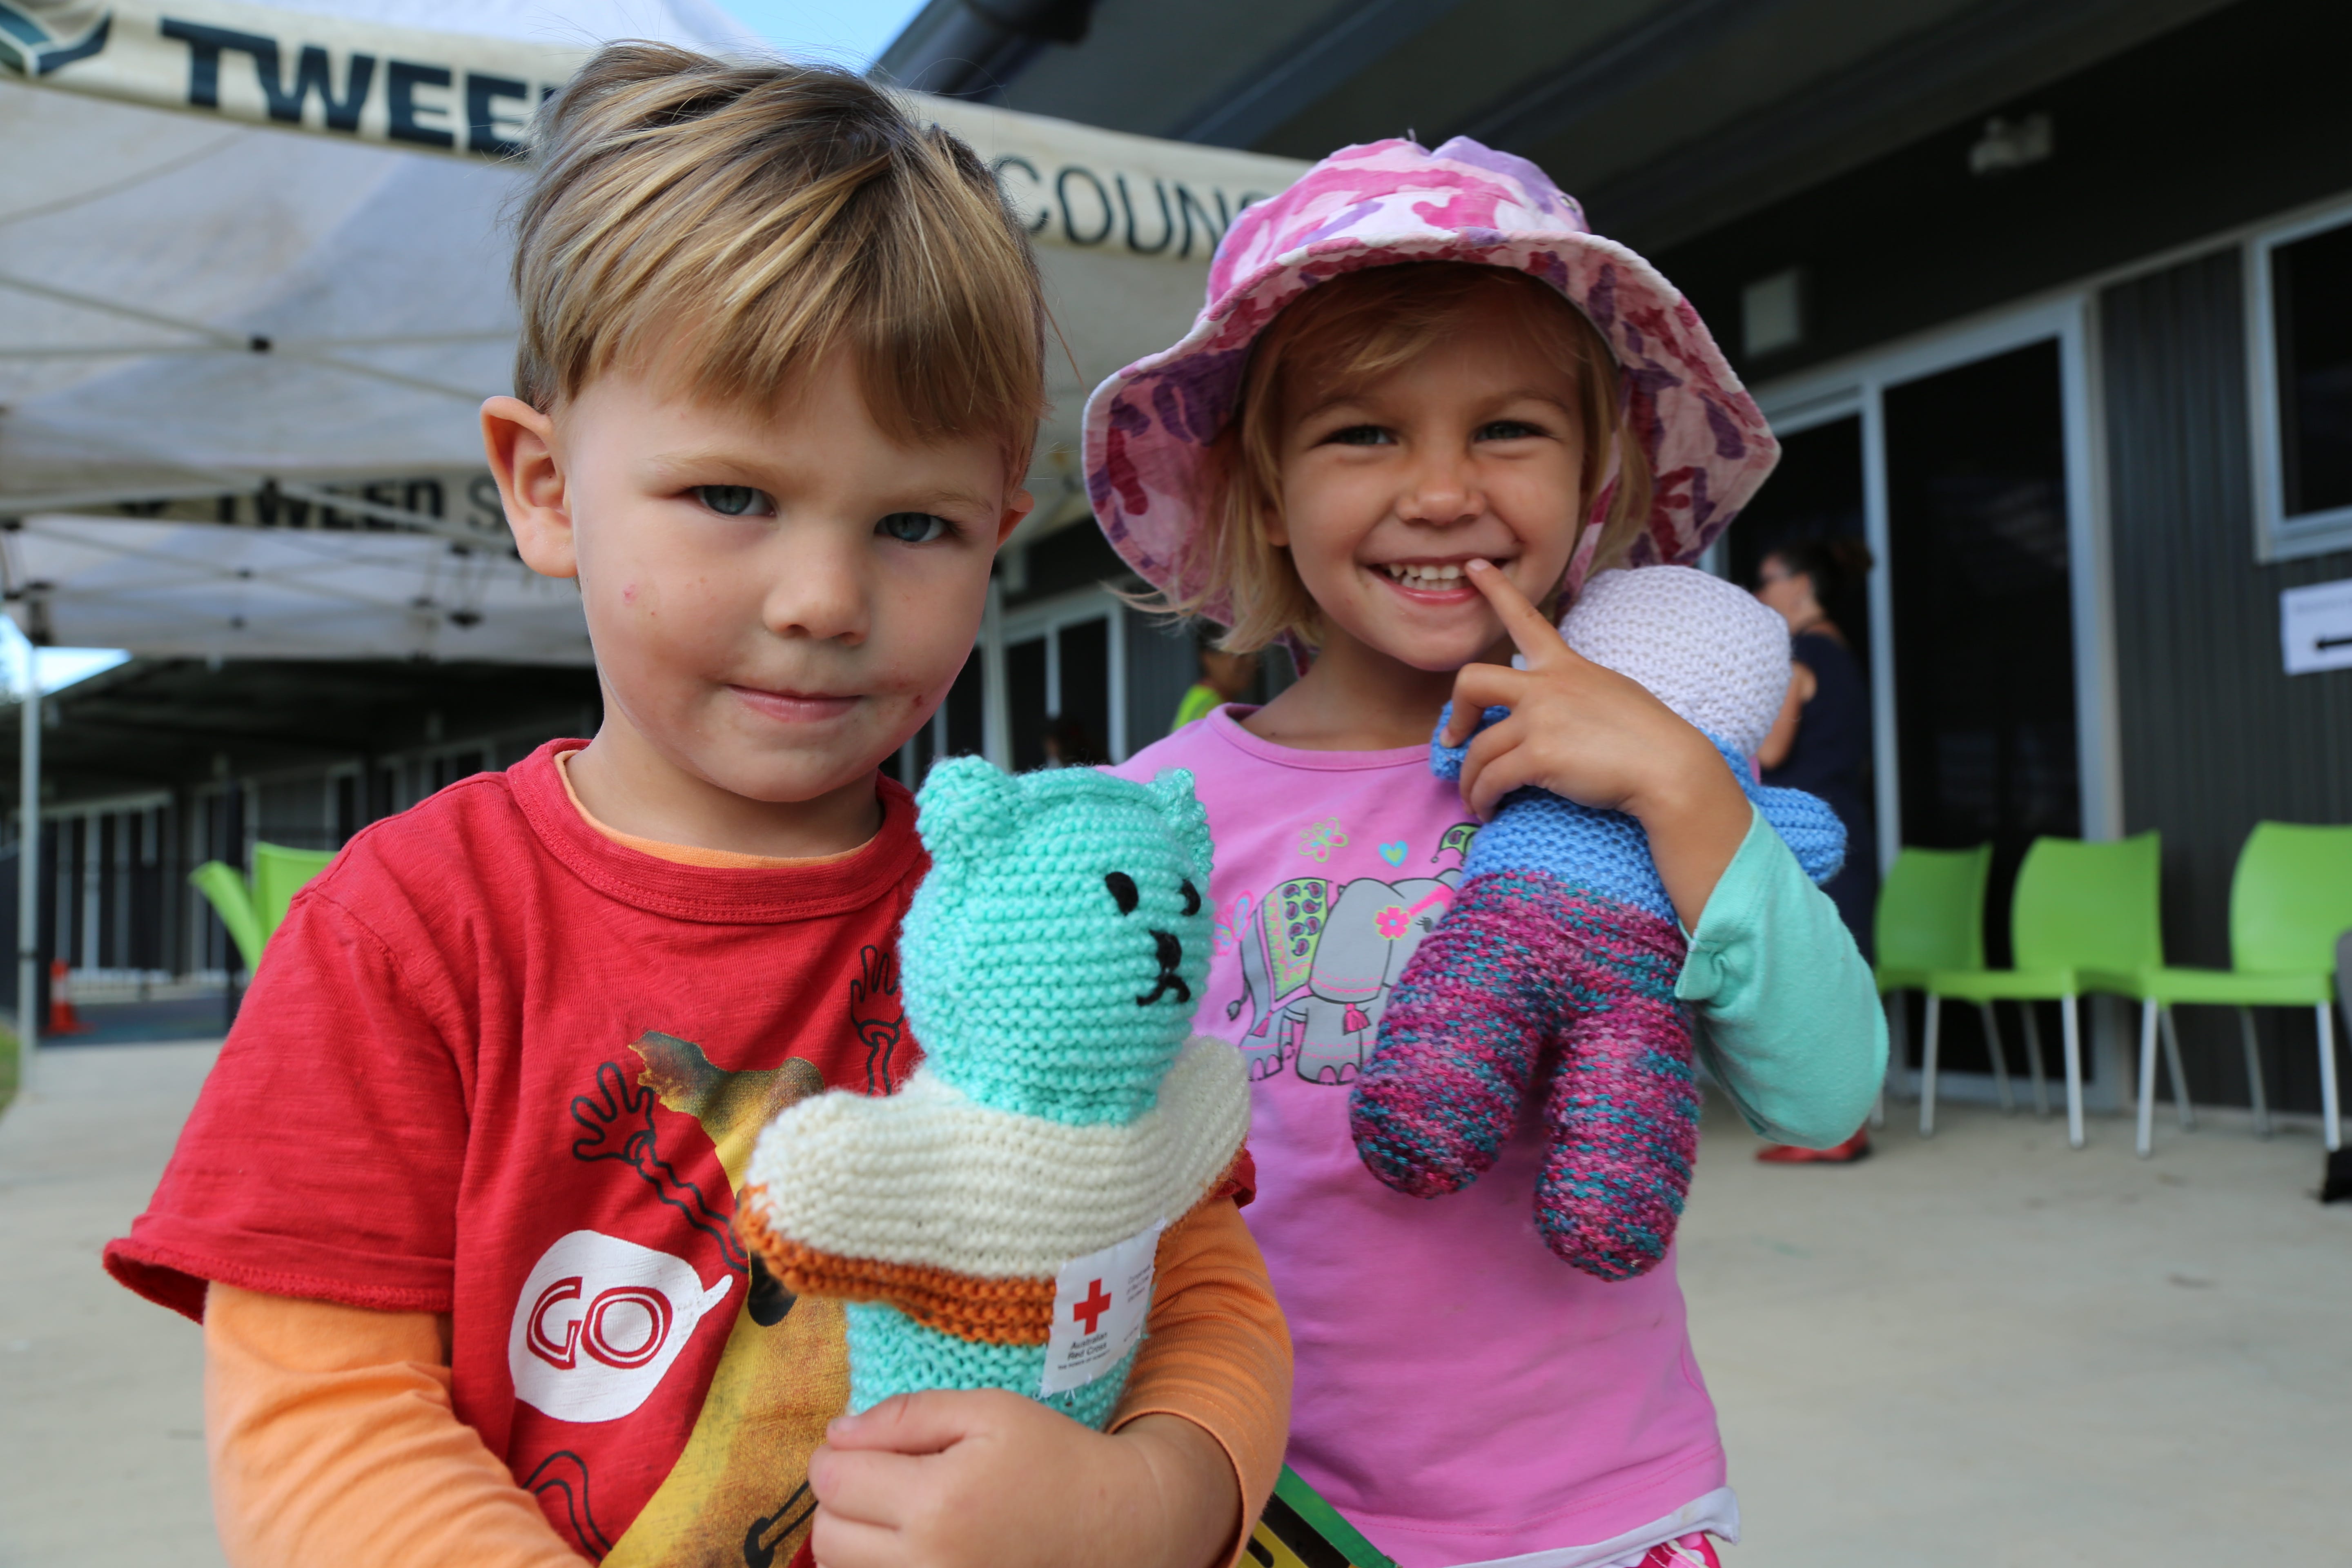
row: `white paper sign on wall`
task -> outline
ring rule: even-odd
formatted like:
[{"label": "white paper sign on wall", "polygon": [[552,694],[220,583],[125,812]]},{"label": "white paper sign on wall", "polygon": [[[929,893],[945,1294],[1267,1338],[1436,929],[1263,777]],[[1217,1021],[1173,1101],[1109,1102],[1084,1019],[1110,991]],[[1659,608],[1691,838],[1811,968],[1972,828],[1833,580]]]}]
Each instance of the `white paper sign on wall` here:
[{"label": "white paper sign on wall", "polygon": [[2281,629],[2284,670],[2289,676],[2352,667],[2352,578],[2282,591],[2281,597]]}]

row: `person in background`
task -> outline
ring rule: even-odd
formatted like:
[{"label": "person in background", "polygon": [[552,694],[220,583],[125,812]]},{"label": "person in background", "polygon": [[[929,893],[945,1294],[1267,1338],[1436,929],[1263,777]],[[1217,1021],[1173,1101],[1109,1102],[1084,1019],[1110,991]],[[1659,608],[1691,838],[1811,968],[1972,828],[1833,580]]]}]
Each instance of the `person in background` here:
[{"label": "person in background", "polygon": [[1229,653],[1204,643],[1198,651],[1201,679],[1186,691],[1169,730],[1171,734],[1202,718],[1219,706],[1239,700],[1249,694],[1257,678],[1259,660],[1255,653]]},{"label": "person in background", "polygon": [[[1878,872],[1865,771],[1871,750],[1869,698],[1860,663],[1825,605],[1844,603],[1863,584],[1873,563],[1868,548],[1858,539],[1838,538],[1782,544],[1767,555],[1759,567],[1756,596],[1788,620],[1791,638],[1792,677],[1780,716],[1757,754],[1764,784],[1806,790],[1828,803],[1847,829],[1847,857],[1842,870],[1824,887],[1865,957],[1872,957],[1872,926]],[[1866,1127],[1826,1151],[1769,1143],[1757,1157],[1767,1163],[1853,1163],[1870,1152]]]}]

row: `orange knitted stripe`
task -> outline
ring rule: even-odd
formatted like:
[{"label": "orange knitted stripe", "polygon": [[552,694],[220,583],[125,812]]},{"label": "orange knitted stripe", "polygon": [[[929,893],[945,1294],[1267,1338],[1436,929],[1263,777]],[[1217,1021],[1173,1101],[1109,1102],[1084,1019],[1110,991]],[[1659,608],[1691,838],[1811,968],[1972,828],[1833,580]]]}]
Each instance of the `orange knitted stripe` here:
[{"label": "orange knitted stripe", "polygon": [[923,1325],[967,1341],[998,1344],[1039,1345],[1049,1342],[1055,1289],[1053,1278],[993,1279],[963,1275],[935,1267],[853,1258],[821,1251],[771,1230],[764,1222],[760,1188],[747,1188],[739,1205],[736,1225],[744,1240],[758,1252],[777,1279],[794,1293],[845,1300],[884,1301]]},{"label": "orange knitted stripe", "polygon": [[[739,1199],[734,1228],[761,1257],[772,1275],[793,1292],[838,1300],[884,1301],[923,1325],[970,1342],[1025,1346],[1049,1342],[1057,1282],[1052,1278],[998,1279],[965,1275],[934,1266],[897,1264],[826,1253],[773,1230],[764,1222],[764,1186],[745,1187]],[[1238,1151],[1223,1173],[1202,1196],[1202,1203],[1229,1194],[1242,1156]]]}]

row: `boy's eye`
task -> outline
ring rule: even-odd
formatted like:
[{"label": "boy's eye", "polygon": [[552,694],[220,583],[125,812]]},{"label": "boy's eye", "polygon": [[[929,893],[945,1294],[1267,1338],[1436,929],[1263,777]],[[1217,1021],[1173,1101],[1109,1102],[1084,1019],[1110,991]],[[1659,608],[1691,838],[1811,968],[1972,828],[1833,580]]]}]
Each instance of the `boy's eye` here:
[{"label": "boy's eye", "polygon": [[896,541],[911,544],[930,542],[945,535],[951,526],[943,519],[932,514],[911,511],[890,513],[877,523],[877,532]]},{"label": "boy's eye", "polygon": [[1537,426],[1523,421],[1510,420],[1492,421],[1479,427],[1475,438],[1481,440],[1512,440],[1541,436],[1543,432]]},{"label": "boy's eye", "polygon": [[1394,437],[1391,432],[1381,426],[1370,425],[1348,426],[1324,437],[1324,443],[1354,446],[1369,446],[1394,444]]},{"label": "boy's eye", "polygon": [[1123,915],[1133,913],[1139,904],[1139,892],[1133,879],[1125,873],[1114,871],[1106,875],[1104,879],[1105,884]]},{"label": "boy's eye", "polygon": [[692,492],[701,503],[714,512],[729,517],[773,516],[775,509],[772,499],[765,492],[750,487],[725,485],[697,486]]},{"label": "boy's eye", "polygon": [[1182,914],[1189,917],[1198,913],[1202,903],[1201,897],[1195,886],[1187,879],[1180,881],[1180,889],[1183,898]]}]

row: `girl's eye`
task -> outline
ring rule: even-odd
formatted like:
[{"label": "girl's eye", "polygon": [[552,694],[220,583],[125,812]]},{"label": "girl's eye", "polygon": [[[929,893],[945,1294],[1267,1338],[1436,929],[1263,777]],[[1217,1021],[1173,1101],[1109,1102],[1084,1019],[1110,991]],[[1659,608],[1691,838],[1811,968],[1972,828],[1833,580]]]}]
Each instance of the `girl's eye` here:
[{"label": "girl's eye", "polygon": [[1476,440],[1510,440],[1538,437],[1544,434],[1539,428],[1525,422],[1513,420],[1497,420],[1481,426],[1476,433]]},{"label": "girl's eye", "polygon": [[745,486],[713,485],[694,487],[693,493],[699,502],[714,512],[729,517],[773,516],[775,508],[772,500],[763,491]]},{"label": "girl's eye", "polygon": [[901,542],[919,544],[934,542],[950,531],[950,525],[944,520],[933,514],[908,511],[887,514],[877,522],[877,532]]},{"label": "girl's eye", "polygon": [[1325,444],[1333,444],[1355,446],[1369,446],[1394,444],[1392,433],[1380,426],[1370,425],[1346,426],[1324,437]]}]

